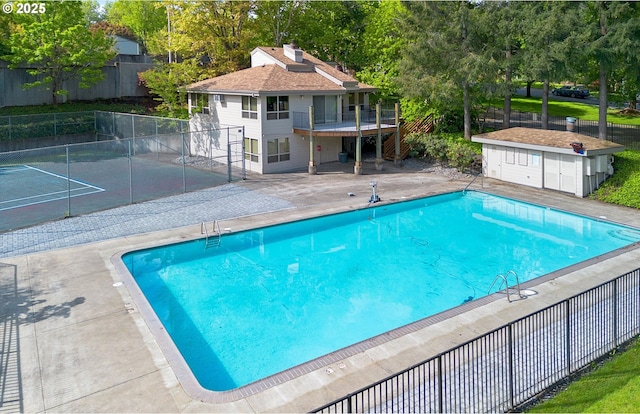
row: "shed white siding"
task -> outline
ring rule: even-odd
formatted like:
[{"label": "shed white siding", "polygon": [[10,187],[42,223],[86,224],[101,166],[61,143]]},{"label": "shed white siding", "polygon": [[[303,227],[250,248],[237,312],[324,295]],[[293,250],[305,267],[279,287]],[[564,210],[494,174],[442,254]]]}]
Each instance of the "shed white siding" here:
[{"label": "shed white siding", "polygon": [[567,192],[583,197],[595,190],[607,177],[613,161],[613,155],[584,156],[579,154],[569,154],[550,151],[544,151],[497,145],[483,144],[484,175],[488,177],[537,188],[544,188]]},{"label": "shed white siding", "polygon": [[509,181],[519,184],[526,185],[538,188],[542,188],[542,167],[540,161],[540,153],[536,151],[531,153],[528,149],[508,147],[499,147],[499,152],[502,159],[500,175],[503,177],[509,177]]},{"label": "shed white siding", "polygon": [[613,154],[624,150],[624,147],[618,144],[567,131],[558,131],[531,129],[518,127],[472,136],[472,141],[483,143],[483,172],[485,176],[519,184],[571,193],[580,197],[584,197],[593,191],[613,173]]}]

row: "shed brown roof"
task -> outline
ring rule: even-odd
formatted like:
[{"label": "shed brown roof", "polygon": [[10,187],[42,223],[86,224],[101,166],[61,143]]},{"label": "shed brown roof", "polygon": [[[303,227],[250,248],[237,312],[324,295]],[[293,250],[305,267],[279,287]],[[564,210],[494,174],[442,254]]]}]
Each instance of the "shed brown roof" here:
[{"label": "shed brown roof", "polygon": [[482,134],[474,135],[473,138],[479,138],[507,142],[560,148],[565,149],[571,149],[571,144],[575,142],[581,142],[585,150],[589,151],[610,150],[608,149],[616,150],[608,152],[615,152],[623,150],[624,146],[608,141],[599,139],[569,131],[546,130],[520,127],[516,127]]}]

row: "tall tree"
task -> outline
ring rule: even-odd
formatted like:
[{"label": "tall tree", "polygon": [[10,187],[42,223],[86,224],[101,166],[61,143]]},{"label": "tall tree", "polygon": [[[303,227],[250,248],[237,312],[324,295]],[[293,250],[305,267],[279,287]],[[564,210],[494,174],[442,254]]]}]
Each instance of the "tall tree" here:
[{"label": "tall tree", "polygon": [[163,50],[177,54],[178,60],[187,59],[199,59],[204,65],[204,70],[209,76],[213,76],[230,72],[247,67],[249,63],[249,54],[252,48],[251,35],[245,27],[253,13],[255,3],[248,1],[190,1],[164,0],[163,4],[168,12],[170,20],[170,33],[164,32],[164,39],[149,46],[150,50],[157,55]]},{"label": "tall tree", "polygon": [[526,78],[532,80],[539,80],[543,82],[541,114],[542,129],[548,129],[548,98],[550,81],[558,81],[576,77],[576,62],[581,62],[585,59],[572,33],[574,28],[582,26],[580,11],[581,4],[571,1],[538,1],[536,2],[523,2],[522,7],[527,18],[522,20],[523,28],[522,39],[523,45],[519,71]]},{"label": "tall tree", "polygon": [[274,46],[279,47],[288,42],[294,41],[293,37],[304,10],[304,2],[297,0],[280,0],[276,1],[264,1],[256,3],[254,24],[252,28],[254,32],[255,43],[262,46]]},{"label": "tall tree", "polygon": [[386,0],[379,2],[371,2],[366,7],[365,29],[362,35],[363,61],[361,70],[355,75],[359,80],[377,87],[379,91],[378,95],[383,99],[394,97],[398,97],[400,92],[397,80],[399,73],[398,66],[403,50],[406,45],[406,40],[398,25],[399,21],[403,19],[406,11],[399,0]]},{"label": "tall tree", "polygon": [[[608,85],[610,77],[625,66],[638,64],[637,50],[640,45],[638,22],[638,6],[635,2],[625,1],[595,1],[584,3],[583,8],[585,16],[585,29],[582,33],[584,41],[584,49],[588,57],[597,64],[598,72],[599,94],[599,139],[607,139],[607,127]],[[630,69],[629,74],[633,83],[634,70]]]},{"label": "tall tree", "polygon": [[298,46],[322,60],[335,62],[339,64],[346,70],[358,72],[364,65],[362,38],[365,29],[366,5],[370,2],[363,0],[354,1],[312,1],[304,2],[303,12],[293,28],[289,40],[295,42]]},{"label": "tall tree", "polygon": [[107,3],[106,8],[106,20],[111,23],[125,26],[132,30],[135,34],[143,43],[147,48],[147,44],[152,36],[161,31],[166,31],[168,25],[166,8],[158,0],[117,0],[112,3]]},{"label": "tall tree", "polygon": [[629,2],[615,2],[610,5],[609,15],[610,13],[608,33],[610,37],[610,43],[615,54],[615,63],[608,75],[610,79],[617,79],[620,85],[618,92],[624,95],[625,99],[629,102],[631,107],[635,108],[636,97],[640,91],[640,55],[637,50],[640,50],[640,3],[631,1]]},{"label": "tall tree", "polygon": [[477,3],[468,1],[450,1],[446,2],[408,2],[404,3],[409,13],[401,26],[409,41],[400,66],[400,82],[405,95],[427,99],[430,105],[442,112],[451,108],[463,108],[464,137],[471,139],[472,106],[480,99],[478,86],[487,81],[492,82],[495,78],[495,67],[485,54],[488,39],[484,37],[484,29],[479,18]]},{"label": "tall tree", "polygon": [[83,0],[82,5],[83,11],[88,25],[94,24],[99,22],[104,21],[106,16],[104,8],[99,4],[97,0]]},{"label": "tall tree", "polygon": [[516,73],[522,46],[522,21],[529,17],[524,15],[523,3],[508,1],[497,1],[487,2],[482,5],[484,21],[483,26],[492,29],[484,36],[489,36],[492,40],[487,42],[488,48],[486,52],[489,60],[495,60],[498,71],[498,77],[495,91],[486,89],[485,93],[490,94],[496,93],[502,95],[504,99],[503,116],[503,128],[510,128],[511,100],[514,89],[512,79]]},{"label": "tall tree", "polygon": [[586,18],[587,22],[585,34],[587,38],[586,49],[587,54],[597,62],[599,75],[598,79],[599,87],[599,122],[598,135],[600,139],[606,139],[607,135],[607,110],[608,106],[607,91],[608,74],[615,63],[615,54],[610,40],[611,36],[610,31],[614,22],[610,11],[611,7],[615,7],[610,2],[602,1],[595,1],[586,3]]},{"label": "tall tree", "polygon": [[10,14],[6,13],[0,13],[0,57],[1,57],[10,53],[10,48],[8,45],[8,39],[10,36],[12,30],[11,27],[13,23],[10,18]]},{"label": "tall tree", "polygon": [[15,20],[16,28],[9,38],[7,43],[11,52],[3,57],[10,62],[11,69],[27,64],[31,67],[27,72],[38,78],[33,82],[27,83],[22,87],[29,88],[43,85],[52,91],[52,103],[57,104],[59,95],[68,95],[68,90],[63,89],[64,82],[73,79],[78,79],[80,87],[88,87],[104,78],[102,68],[106,61],[114,57],[113,42],[101,32],[91,33],[87,27],[81,1],[57,1],[46,4],[46,13],[36,14],[11,14]]}]

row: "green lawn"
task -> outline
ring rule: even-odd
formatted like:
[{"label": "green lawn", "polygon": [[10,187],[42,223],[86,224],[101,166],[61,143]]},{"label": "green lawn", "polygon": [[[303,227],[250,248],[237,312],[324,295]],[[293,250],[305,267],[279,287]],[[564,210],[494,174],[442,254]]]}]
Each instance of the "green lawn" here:
[{"label": "green lawn", "polygon": [[636,340],[630,349],[617,355],[603,365],[579,380],[571,384],[563,391],[553,398],[532,408],[526,412],[539,413],[626,413],[636,413],[640,411],[640,341]]},{"label": "green lawn", "polygon": [[[548,104],[548,111],[551,116],[564,116],[574,117],[586,120],[598,121],[598,106],[574,102],[557,101],[550,97]],[[512,97],[512,109],[523,112],[541,113],[541,98]],[[640,116],[620,114],[620,111],[615,109],[609,109],[607,117],[608,122],[631,125],[640,125]],[[496,107],[502,107],[503,101],[495,101]]]}]

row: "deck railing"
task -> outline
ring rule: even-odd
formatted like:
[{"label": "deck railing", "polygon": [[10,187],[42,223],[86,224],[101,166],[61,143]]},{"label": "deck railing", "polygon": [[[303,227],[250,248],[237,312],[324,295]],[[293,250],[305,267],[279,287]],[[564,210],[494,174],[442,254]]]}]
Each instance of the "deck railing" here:
[{"label": "deck railing", "polygon": [[640,334],[640,268],[610,281],[510,323],[416,365],[314,410],[313,412],[334,413],[394,412],[505,412],[516,409],[550,387]]},{"label": "deck railing", "polygon": [[[337,129],[347,125],[355,127],[355,112],[350,112],[315,114],[315,127],[325,130]],[[375,107],[362,107],[360,111],[360,121],[362,125],[376,125],[376,112]],[[297,112],[293,111],[293,127],[299,129],[310,129],[309,112]],[[395,125],[395,109],[381,109],[380,118],[380,124]]]}]

